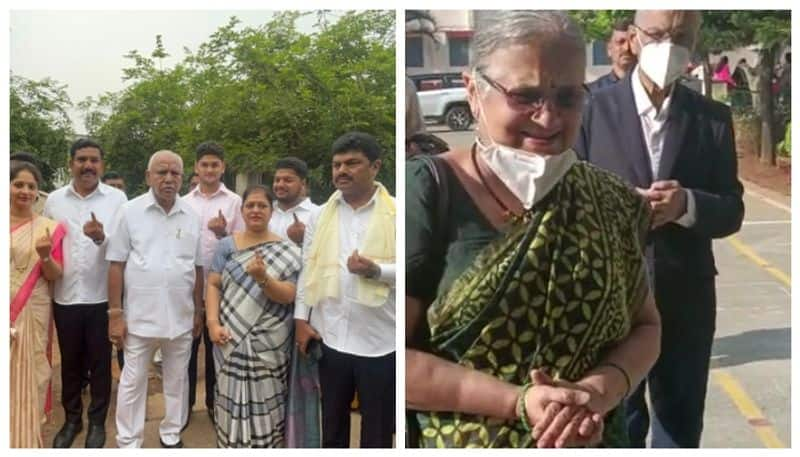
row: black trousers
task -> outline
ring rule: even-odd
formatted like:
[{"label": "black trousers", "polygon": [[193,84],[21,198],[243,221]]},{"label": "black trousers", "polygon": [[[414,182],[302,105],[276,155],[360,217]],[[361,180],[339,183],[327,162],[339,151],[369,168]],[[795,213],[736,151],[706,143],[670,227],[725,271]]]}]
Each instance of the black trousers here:
[{"label": "black trousers", "polygon": [[91,399],[87,413],[90,424],[104,425],[110,402],[111,388],[111,344],[108,337],[108,302],[96,304],[62,305],[54,303],[54,318],[60,350],[61,360],[62,392],[61,401],[65,411],[66,422],[81,423],[83,406],[81,396],[81,385],[88,369],[90,376]]},{"label": "black trousers", "polygon": [[[632,447],[644,447],[648,429],[652,426],[652,448],[699,448],[702,429],[711,351],[715,332],[716,302],[714,278],[688,278],[676,275],[658,274],[656,278],[656,302],[661,315],[662,325],[661,354],[646,379],[633,392],[625,402],[628,430]],[[652,425],[645,398],[645,383],[647,383],[652,408]]]},{"label": "black trousers", "polygon": [[207,327],[204,325],[203,332],[199,337],[193,340],[191,353],[188,370],[189,388],[189,415],[196,401],[197,375],[197,358],[200,343],[203,339],[205,348],[205,403],[209,411],[214,411],[214,391],[216,380],[213,356],[213,344],[210,339]]},{"label": "black trousers", "polygon": [[395,386],[396,382],[395,369],[395,352],[379,357],[363,357],[339,352],[323,344],[322,349],[323,354],[319,367],[322,402],[322,442],[324,448],[349,448],[350,432],[350,406],[356,392],[358,395],[361,424],[360,447],[365,448],[391,448],[395,417]]}]

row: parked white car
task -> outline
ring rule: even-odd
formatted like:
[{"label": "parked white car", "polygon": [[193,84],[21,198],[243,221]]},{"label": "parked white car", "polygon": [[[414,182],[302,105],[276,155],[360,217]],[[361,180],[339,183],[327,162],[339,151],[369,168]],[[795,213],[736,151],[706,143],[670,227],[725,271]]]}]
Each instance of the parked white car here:
[{"label": "parked white car", "polygon": [[439,124],[445,124],[452,130],[456,131],[467,130],[473,121],[467,100],[467,93],[460,73],[443,73],[439,74],[432,74],[410,75],[409,78],[414,82],[419,100],[420,109],[426,122],[433,122]]}]

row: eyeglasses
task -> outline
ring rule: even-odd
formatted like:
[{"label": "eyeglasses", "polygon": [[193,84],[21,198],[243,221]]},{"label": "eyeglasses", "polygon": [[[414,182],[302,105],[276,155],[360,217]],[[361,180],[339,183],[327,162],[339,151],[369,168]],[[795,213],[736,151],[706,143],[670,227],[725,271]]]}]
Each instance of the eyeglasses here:
[{"label": "eyeglasses", "polygon": [[631,24],[634,28],[642,33],[648,39],[642,45],[652,42],[658,43],[669,40],[676,45],[688,46],[692,42],[690,34],[683,30],[676,30],[674,34],[670,32],[662,30],[654,30],[648,31],[635,24]]},{"label": "eyeglasses", "polygon": [[509,90],[496,81],[490,78],[482,70],[476,70],[477,74],[491,86],[505,97],[510,108],[516,111],[534,114],[538,114],[549,99],[552,107],[559,110],[574,110],[582,108],[584,99],[589,92],[585,83],[575,86],[560,86],[550,90],[534,87]]}]

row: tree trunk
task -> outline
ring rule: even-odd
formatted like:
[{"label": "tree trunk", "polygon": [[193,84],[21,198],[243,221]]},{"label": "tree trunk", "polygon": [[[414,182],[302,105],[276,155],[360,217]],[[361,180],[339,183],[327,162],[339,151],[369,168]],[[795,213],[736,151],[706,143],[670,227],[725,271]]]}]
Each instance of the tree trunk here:
[{"label": "tree trunk", "polygon": [[775,148],[773,131],[774,123],[774,98],[772,92],[772,82],[774,71],[774,63],[775,53],[774,49],[763,49],[761,52],[761,58],[759,64],[759,112],[761,120],[761,127],[762,133],[761,137],[760,162],[771,165],[775,165]]}]

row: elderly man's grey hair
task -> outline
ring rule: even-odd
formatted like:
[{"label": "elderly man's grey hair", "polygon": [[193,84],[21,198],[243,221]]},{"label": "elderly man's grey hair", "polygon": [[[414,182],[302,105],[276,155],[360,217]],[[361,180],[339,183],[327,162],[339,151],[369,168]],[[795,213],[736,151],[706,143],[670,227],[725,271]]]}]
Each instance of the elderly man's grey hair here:
[{"label": "elderly man's grey hair", "polygon": [[505,47],[539,41],[551,42],[556,39],[564,45],[566,50],[574,51],[585,59],[586,52],[583,34],[576,22],[569,17],[567,13],[560,11],[538,10],[502,10],[482,13],[486,17],[477,24],[476,31],[470,49],[470,68],[474,70],[483,68],[488,57],[494,52]]},{"label": "elderly man's grey hair", "polygon": [[162,156],[171,156],[175,158],[178,162],[181,170],[183,169],[183,161],[181,156],[172,151],[168,150],[161,150],[154,153],[150,158],[148,162],[147,171],[151,170],[156,159]]}]

